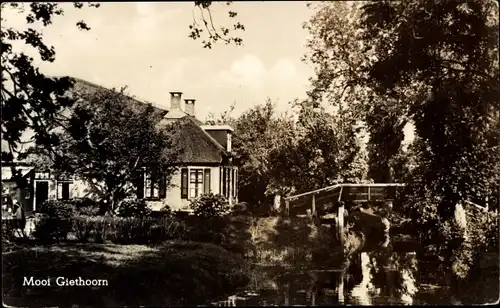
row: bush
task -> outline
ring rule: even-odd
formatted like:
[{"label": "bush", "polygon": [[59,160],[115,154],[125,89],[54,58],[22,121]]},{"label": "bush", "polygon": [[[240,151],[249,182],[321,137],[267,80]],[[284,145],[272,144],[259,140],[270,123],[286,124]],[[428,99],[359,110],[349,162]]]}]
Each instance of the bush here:
[{"label": "bush", "polygon": [[183,223],[176,219],[170,217],[154,218],[122,217],[102,216],[98,217],[84,216],[79,216],[74,219],[73,226],[73,231],[78,241],[102,243],[107,241],[118,244],[140,244],[159,243],[166,240],[178,239],[182,239],[186,237],[186,229]]},{"label": "bush", "polygon": [[95,201],[89,198],[77,198],[75,199],[74,199],[69,202],[74,208],[76,213],[80,215],[86,215],[93,216],[98,214],[99,210],[99,204]]},{"label": "bush", "polygon": [[35,238],[44,242],[50,242],[54,240],[65,240],[69,231],[71,230],[72,224],[72,218],[74,215],[74,208],[66,202],[58,200],[47,200],[42,205],[40,211],[40,218],[37,222],[33,234]]},{"label": "bush", "polygon": [[192,209],[195,216],[206,218],[215,217],[220,217],[225,215],[229,213],[230,211],[229,203],[225,197],[221,195],[215,195],[211,193],[209,194],[205,194],[200,197],[194,201],[190,204],[190,208]]},{"label": "bush", "polygon": [[167,204],[165,204],[160,210],[160,212],[162,216],[166,216],[169,217],[173,215],[173,213],[171,207]]},{"label": "bush", "polygon": [[141,199],[124,199],[120,204],[117,211],[117,215],[121,217],[142,217],[150,215],[151,211],[148,206],[145,200]]},{"label": "bush", "polygon": [[73,217],[74,213],[74,209],[71,203],[67,201],[57,200],[46,200],[41,206],[39,211],[40,213],[48,215],[48,217],[62,219],[69,219]]},{"label": "bush", "polygon": [[94,230],[94,224],[90,222],[90,220],[88,216],[82,216],[80,217],[76,217],[73,221],[72,229],[77,240],[84,242],[88,242],[90,238],[93,230]]}]

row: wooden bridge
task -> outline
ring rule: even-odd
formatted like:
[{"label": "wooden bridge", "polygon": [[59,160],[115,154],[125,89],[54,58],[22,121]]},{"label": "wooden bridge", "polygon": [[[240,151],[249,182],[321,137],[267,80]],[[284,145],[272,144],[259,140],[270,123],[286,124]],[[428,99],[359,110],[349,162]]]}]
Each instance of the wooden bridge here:
[{"label": "wooden bridge", "polygon": [[344,225],[344,217],[346,209],[346,204],[352,204],[368,202],[376,202],[391,201],[395,199],[399,190],[406,184],[400,183],[368,183],[366,184],[339,184],[308,192],[284,198],[285,206],[285,211],[287,215],[294,215],[307,214],[314,218],[318,218],[331,213],[336,213],[336,222],[338,234],[342,240]]},{"label": "wooden bridge", "polygon": [[[396,199],[401,190],[406,185],[403,183],[368,183],[364,184],[339,184],[291,196],[284,198],[286,215],[294,215],[306,214],[312,218],[321,221],[327,221],[330,219],[318,219],[329,214],[334,214],[339,238],[342,240],[344,224],[345,211],[356,207],[356,204],[367,202],[391,202]],[[482,212],[488,212],[488,201],[486,198],[484,207],[464,199],[462,204],[478,209]]]},{"label": "wooden bridge", "polygon": [[366,184],[339,184],[300,194],[287,197],[284,199],[287,213],[289,216],[295,212],[300,212],[309,207],[314,215],[318,211],[326,211],[337,204],[340,208],[343,200],[354,203],[373,201],[389,201],[395,199],[398,192],[398,188],[402,188],[406,184],[400,183],[370,183]]}]

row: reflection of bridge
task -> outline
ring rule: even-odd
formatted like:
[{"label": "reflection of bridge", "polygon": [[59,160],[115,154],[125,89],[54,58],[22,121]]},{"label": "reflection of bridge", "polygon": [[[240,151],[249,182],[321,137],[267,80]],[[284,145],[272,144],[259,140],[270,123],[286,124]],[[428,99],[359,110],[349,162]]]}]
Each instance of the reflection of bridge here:
[{"label": "reflection of bridge", "polygon": [[401,183],[368,183],[366,184],[339,184],[312,191],[306,192],[301,194],[290,196],[284,199],[285,203],[285,208],[287,215],[309,214],[314,217],[320,217],[326,214],[337,212],[337,226],[340,237],[344,227],[344,217],[346,208],[346,204],[352,204],[368,202],[387,201],[391,201],[395,199],[399,189],[405,185]]}]

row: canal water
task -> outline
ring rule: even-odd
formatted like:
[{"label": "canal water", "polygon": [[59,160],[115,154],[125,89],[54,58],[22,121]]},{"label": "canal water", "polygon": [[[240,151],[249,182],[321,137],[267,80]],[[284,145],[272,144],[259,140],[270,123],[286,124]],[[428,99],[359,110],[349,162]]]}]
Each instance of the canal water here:
[{"label": "canal water", "polygon": [[353,257],[349,264],[343,268],[311,269],[304,270],[298,269],[293,270],[279,269],[268,267],[255,268],[251,281],[246,288],[227,298],[209,303],[203,306],[319,306],[346,305],[439,305],[460,304],[451,296],[446,286],[440,286],[432,283],[431,274],[420,268],[415,252],[363,252]]}]

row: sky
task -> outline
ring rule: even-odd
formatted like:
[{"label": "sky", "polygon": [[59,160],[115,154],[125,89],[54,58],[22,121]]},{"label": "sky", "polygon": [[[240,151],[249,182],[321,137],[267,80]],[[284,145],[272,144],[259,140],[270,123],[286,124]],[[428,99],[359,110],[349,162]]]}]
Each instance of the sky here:
[{"label": "sky", "polygon": [[[122,3],[102,3],[99,8],[74,9],[71,3],[61,4],[65,11],[64,16],[57,16],[52,25],[43,29],[44,41],[56,49],[56,60],[52,63],[41,63],[40,68],[45,74],[56,76],[74,76],[107,87],[128,86],[127,91],[138,98],[163,108],[169,108],[171,91],[183,92],[183,98],[196,98],[196,116],[203,120],[211,113],[219,114],[235,104],[234,116],[255,105],[263,103],[268,97],[276,102],[278,110],[285,111],[294,98],[304,98],[313,69],[300,60],[306,51],[306,32],[301,25],[313,14],[304,2],[235,2],[229,6],[224,3],[214,3],[212,9],[215,23],[231,27],[232,23],[227,16],[228,10],[237,11],[237,18],[247,29],[241,33],[243,46],[227,45],[221,42],[210,49],[203,48],[201,40],[194,40],[188,37],[193,17],[200,14],[192,2],[127,2]],[[4,15],[8,22],[21,27],[25,22],[20,14]],[[78,30],[75,24],[78,20],[84,20],[91,28],[90,32]]]},{"label": "sky", "polygon": [[[43,34],[44,41],[55,48],[56,60],[51,63],[38,61],[40,70],[48,75],[77,77],[109,88],[126,86],[129,94],[167,110],[170,106],[170,92],[183,92],[183,98],[196,98],[195,113],[200,120],[205,120],[210,113],[217,115],[227,110],[234,104],[233,116],[237,116],[254,106],[263,103],[269,98],[274,101],[279,112],[283,112],[290,108],[289,102],[297,98],[306,98],[306,94],[313,71],[312,67],[300,60],[306,52],[307,31],[302,28],[303,23],[309,19],[314,12],[303,1],[273,2],[249,2],[234,2],[228,7],[224,2],[216,3],[211,7],[215,24],[229,27],[233,23],[227,16],[229,10],[238,12],[237,18],[247,29],[239,34],[243,40],[243,46],[217,44],[211,49],[203,48],[201,40],[194,40],[188,37],[193,17],[199,17],[199,12],[192,2],[107,2],[96,8],[75,9],[70,2],[60,4],[65,10],[64,16],[56,16],[51,26],[38,28]],[[2,16],[6,21],[6,26],[20,28],[27,26],[23,15],[3,10]],[[91,31],[81,31],[75,25],[78,20],[83,20],[91,27]],[[412,128],[407,126],[406,135],[412,135]],[[29,54],[36,55],[35,50],[25,50]]]}]

